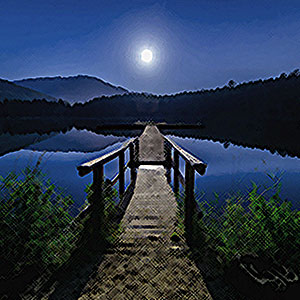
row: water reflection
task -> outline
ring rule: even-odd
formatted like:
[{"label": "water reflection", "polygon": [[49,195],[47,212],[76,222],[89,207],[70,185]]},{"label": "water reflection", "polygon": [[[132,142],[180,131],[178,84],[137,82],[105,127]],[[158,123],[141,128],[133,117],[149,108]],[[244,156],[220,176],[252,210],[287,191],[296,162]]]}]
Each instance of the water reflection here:
[{"label": "water reflection", "polygon": [[[210,200],[214,199],[214,192],[216,192],[225,198],[229,193],[250,190],[252,186],[252,181],[258,184],[268,186],[273,183],[266,174],[275,174],[279,176],[282,174],[282,197],[291,200],[293,205],[299,207],[300,205],[299,197],[300,193],[300,159],[287,156],[283,157],[278,154],[272,154],[266,150],[252,149],[230,144],[226,149],[222,144],[218,142],[196,140],[189,138],[170,137],[179,145],[201,159],[208,164],[207,171],[205,176],[196,176],[196,185],[198,190],[205,194],[205,199]],[[180,165],[182,171],[184,171],[184,164],[182,161]]]},{"label": "water reflection", "polygon": [[[291,200],[294,206],[299,207],[300,183],[300,158],[283,157],[265,150],[251,149],[230,144],[225,149],[222,143],[216,142],[171,136],[173,140],[181,146],[207,163],[208,167],[205,176],[196,176],[196,184],[197,190],[204,194],[205,199],[211,201],[214,197],[214,191],[225,198],[228,193],[247,190],[251,188],[251,180],[263,185],[270,185],[271,181],[266,174],[279,174],[284,171],[282,179],[282,197]],[[10,143],[2,144],[2,151],[10,151],[14,141],[22,150],[11,152],[0,157],[0,175],[4,176],[12,170],[16,171],[21,170],[29,164],[34,165],[43,152],[46,151],[42,161],[42,170],[60,186],[67,190],[74,198],[78,207],[84,203],[85,197],[84,187],[92,181],[91,174],[80,178],[75,167],[82,163],[100,156],[120,147],[127,138],[123,136],[106,136],[83,130],[73,129],[65,133],[57,133],[37,138],[36,136],[14,136]],[[105,166],[105,174],[108,178],[112,178],[118,170],[118,160],[116,159]],[[129,183],[129,170],[126,174],[126,182]],[[184,164],[181,160],[180,167],[184,173]],[[128,160],[128,152],[125,159]],[[20,143],[15,142],[19,139]]]},{"label": "water reflection", "polygon": [[[79,177],[76,167],[82,163],[96,158],[109,152],[121,147],[122,143],[118,142],[111,146],[109,146],[103,150],[89,153],[79,152],[47,152],[35,151],[24,149],[4,155],[0,159],[0,176],[6,176],[11,171],[15,171],[17,172],[23,170],[26,166],[31,165],[31,166],[35,165],[40,156],[44,153],[41,165],[42,172],[46,174],[59,186],[66,190],[66,192],[72,195],[76,203],[76,207],[80,207],[84,203],[86,195],[84,191],[86,185],[92,183],[92,174],[89,174],[83,177]],[[112,178],[118,170],[118,161],[116,159],[105,166],[105,174],[108,178]],[[126,178],[128,182],[128,173]]]}]

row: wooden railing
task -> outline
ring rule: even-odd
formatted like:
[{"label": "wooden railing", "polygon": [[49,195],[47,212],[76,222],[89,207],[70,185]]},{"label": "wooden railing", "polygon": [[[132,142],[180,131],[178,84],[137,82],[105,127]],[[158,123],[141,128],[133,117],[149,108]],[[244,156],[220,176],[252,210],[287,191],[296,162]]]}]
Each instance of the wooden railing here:
[{"label": "wooden railing", "polygon": [[[124,206],[126,201],[125,197],[126,193],[132,190],[136,177],[136,172],[138,156],[138,138],[133,138],[123,144],[122,147],[107,154],[95,159],[85,163],[77,167],[80,176],[84,176],[93,171],[93,181],[92,186],[93,196],[92,203],[95,202],[102,197],[103,190],[104,174],[104,165],[114,159],[119,158],[119,169],[117,175],[109,181],[111,185],[115,185],[119,181],[119,195],[120,201],[119,205],[120,207]],[[125,172],[129,166],[130,170],[130,184],[125,191]],[[129,148],[129,160],[125,166],[125,151]]]},{"label": "wooden railing", "polygon": [[[185,213],[185,226],[187,235],[191,234],[192,223],[192,219],[193,215],[197,210],[197,205],[195,199],[194,193],[195,175],[196,170],[200,175],[204,175],[207,165],[203,162],[194,156],[183,149],[168,137],[164,136],[165,142],[165,156],[166,160],[165,164],[167,172],[166,171],[168,182],[171,183],[171,167],[174,171],[173,186],[174,184],[174,192],[177,196],[179,193],[179,182],[183,185],[185,189],[184,197]],[[185,172],[184,176],[180,171],[179,166],[179,157],[183,158],[185,162]],[[173,158],[172,155],[172,149],[173,151]]]},{"label": "wooden railing", "polygon": [[[131,195],[133,191],[136,177],[136,170],[140,164],[144,164],[146,163],[139,160],[139,138],[137,137],[129,140],[123,144],[121,148],[93,160],[85,163],[77,167],[80,176],[83,176],[93,171],[93,182],[92,186],[93,194],[92,205],[90,206],[100,209],[98,199],[101,199],[103,191],[104,171],[104,165],[114,159],[119,157],[119,171],[115,177],[109,181],[113,185],[119,182],[119,192],[120,202],[119,206],[124,210],[129,202]],[[171,170],[173,167],[174,173],[174,194],[179,195],[180,183],[184,186],[185,225],[187,236],[191,231],[193,214],[197,211],[197,207],[194,194],[195,174],[196,170],[200,175],[204,175],[207,165],[197,158],[183,149],[168,137],[164,136],[165,161],[146,162],[164,165],[168,182],[171,183]],[[125,192],[125,172],[128,167],[132,170],[130,172],[131,181]],[[184,176],[180,171],[179,166],[179,160],[180,156],[185,162],[185,172]],[[130,157],[128,162],[125,166],[125,152],[128,148]]]}]

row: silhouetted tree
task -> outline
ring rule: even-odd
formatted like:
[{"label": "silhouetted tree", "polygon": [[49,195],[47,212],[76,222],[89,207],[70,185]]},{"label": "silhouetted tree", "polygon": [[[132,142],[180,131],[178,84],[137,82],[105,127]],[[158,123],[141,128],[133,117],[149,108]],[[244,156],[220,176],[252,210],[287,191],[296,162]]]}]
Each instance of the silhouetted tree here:
[{"label": "silhouetted tree", "polygon": [[229,88],[234,88],[235,87],[237,83],[233,80],[230,80],[227,85]]}]

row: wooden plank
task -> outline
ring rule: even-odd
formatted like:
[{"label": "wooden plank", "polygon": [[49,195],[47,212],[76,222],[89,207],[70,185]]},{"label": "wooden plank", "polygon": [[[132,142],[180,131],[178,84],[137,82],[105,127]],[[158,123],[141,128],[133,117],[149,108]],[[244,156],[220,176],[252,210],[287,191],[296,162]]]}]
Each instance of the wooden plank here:
[{"label": "wooden plank", "polygon": [[123,144],[121,148],[113,151],[96,159],[92,160],[81,165],[77,167],[78,172],[81,177],[89,173],[95,168],[99,165],[104,164],[118,157],[121,152],[126,150],[129,146],[130,144],[134,142],[136,138],[133,138]]},{"label": "wooden plank", "polygon": [[143,165],[161,165],[165,166],[166,165],[166,161],[164,160],[162,161],[139,161],[138,166]]},{"label": "wooden plank", "polygon": [[184,150],[173,141],[169,138],[164,136],[165,140],[176,150],[177,150],[184,160],[190,164],[200,175],[204,175],[207,165],[199,159],[197,158],[193,155]]},{"label": "wooden plank", "polygon": [[[185,255],[187,247],[185,239],[181,234],[178,242],[172,241],[172,236],[176,229],[177,205],[175,196],[167,180],[165,167],[176,166],[176,176],[179,181],[185,181],[179,169],[179,153],[175,148],[174,163],[171,158],[165,159],[163,150],[164,139],[159,139],[156,131],[152,128],[145,139],[139,138],[141,153],[139,164],[153,164],[153,167],[139,167],[137,171],[136,180],[130,184],[118,206],[118,218],[125,212],[121,222],[123,230],[110,252],[104,257],[95,277],[89,282],[88,287],[81,295],[80,300],[105,298],[114,299],[123,299],[125,295],[132,295],[132,299],[153,299],[162,298],[179,299],[184,291],[184,297],[188,299],[212,299],[195,264]],[[186,159],[186,196],[185,200],[186,206],[186,225],[190,232],[194,207],[194,192],[195,170],[190,162]],[[117,278],[123,288],[112,288],[107,286],[107,282],[112,282],[112,278]],[[128,269],[137,268],[141,274],[133,275]],[[166,282],[172,281],[172,290],[166,290]],[[119,165],[122,174],[123,157],[120,156]],[[132,283],[137,287],[132,294]],[[131,200],[129,192],[133,193]],[[160,295],[156,291],[161,291]]]},{"label": "wooden plank", "polygon": [[157,127],[152,125],[147,125],[143,133],[139,138],[139,160],[144,162],[145,161],[163,161],[165,160],[164,149],[164,140],[163,136],[159,131]]},{"label": "wooden plank", "polygon": [[[148,234],[152,235],[148,228],[132,228],[131,225],[136,224],[144,225],[155,221],[157,229],[163,231],[170,236],[172,233],[174,222],[176,218],[177,204],[173,193],[165,175],[165,170],[163,166],[158,166],[152,169],[139,168],[137,174],[137,179],[133,196],[124,215],[123,224],[125,230],[121,239],[142,238],[142,237],[147,238]],[[157,218],[149,220],[148,216],[155,217]]]}]

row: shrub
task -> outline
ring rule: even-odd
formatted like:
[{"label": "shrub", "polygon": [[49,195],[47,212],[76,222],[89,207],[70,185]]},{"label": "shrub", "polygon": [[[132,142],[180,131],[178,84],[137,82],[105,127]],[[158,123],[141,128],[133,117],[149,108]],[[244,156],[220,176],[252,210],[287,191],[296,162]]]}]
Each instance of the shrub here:
[{"label": "shrub", "polygon": [[73,206],[73,201],[70,195],[66,195],[58,188],[43,174],[39,168],[40,160],[34,168],[27,167],[22,173],[18,174],[12,172],[4,178],[0,177],[0,230],[1,234],[0,243],[0,257],[7,262],[6,266],[11,266],[5,271],[6,275],[10,277],[19,273],[24,268],[29,266],[39,269],[50,266],[55,268],[67,259],[72,248],[77,233],[66,229],[71,220],[70,211]]},{"label": "shrub", "polygon": [[[261,192],[258,186],[254,182],[251,190],[243,196],[240,192],[232,196],[219,208],[215,205],[202,202],[200,206],[204,213],[203,219],[194,218],[193,229],[194,245],[210,247],[216,249],[224,265],[227,267],[236,256],[250,253],[254,253],[266,258],[271,259],[290,267],[299,273],[300,251],[300,211],[292,209],[291,202],[280,199],[280,190],[281,186],[280,179],[275,176],[269,176],[273,179],[273,184]],[[205,235],[205,239],[203,242],[203,235]]]},{"label": "shrub", "polygon": [[[113,188],[109,180],[106,180],[103,185],[103,206],[99,213],[99,217],[101,220],[102,227],[99,235],[104,239],[107,244],[110,244],[114,242],[122,230],[121,226],[118,222],[117,218],[115,218],[119,215],[118,200],[118,194],[117,189]],[[85,191],[87,194],[87,201],[92,203],[93,193],[92,188],[92,184],[86,185]]]}]

